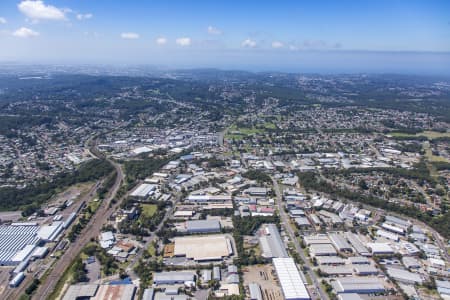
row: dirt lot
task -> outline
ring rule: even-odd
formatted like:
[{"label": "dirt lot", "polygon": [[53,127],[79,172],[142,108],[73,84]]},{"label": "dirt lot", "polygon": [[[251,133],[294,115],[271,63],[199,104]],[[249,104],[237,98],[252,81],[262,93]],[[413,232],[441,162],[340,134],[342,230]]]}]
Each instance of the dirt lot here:
[{"label": "dirt lot", "polygon": [[283,298],[282,292],[275,277],[272,275],[274,271],[272,265],[259,265],[255,266],[250,266],[243,269],[244,273],[244,286],[248,289],[248,285],[253,282],[260,284],[263,298],[265,300],[282,300]]},{"label": "dirt lot", "polygon": [[4,290],[7,286],[10,278],[9,273],[12,269],[13,268],[8,267],[3,267],[1,268],[0,269],[0,295],[2,294]]}]

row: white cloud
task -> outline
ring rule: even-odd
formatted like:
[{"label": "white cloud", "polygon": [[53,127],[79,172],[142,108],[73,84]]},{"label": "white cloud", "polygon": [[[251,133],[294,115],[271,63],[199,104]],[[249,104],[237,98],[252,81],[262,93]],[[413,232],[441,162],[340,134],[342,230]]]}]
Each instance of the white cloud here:
[{"label": "white cloud", "polygon": [[85,20],[90,19],[94,16],[93,15],[92,13],[87,13],[85,14],[77,14],[76,17],[77,19],[81,21],[81,20]]},{"label": "white cloud", "polygon": [[121,33],[121,35],[120,35],[122,39],[139,39],[140,37],[140,35],[136,33],[132,32],[123,32],[125,33]]},{"label": "white cloud", "polygon": [[247,40],[244,40],[241,44],[242,47],[249,48],[255,48],[257,44],[254,40],[249,39],[245,39]]},{"label": "white cloud", "polygon": [[34,21],[43,20],[65,20],[66,18],[65,13],[70,10],[63,10],[51,5],[46,5],[43,1],[39,0],[35,1],[28,0],[24,0],[18,4],[18,8],[20,12],[21,12],[30,19]]},{"label": "white cloud", "polygon": [[14,37],[26,38],[39,36],[39,33],[30,29],[25,27],[21,27],[12,33]]},{"label": "white cloud", "polygon": [[276,41],[272,42],[272,48],[279,49],[279,48],[283,48],[284,46],[285,45],[281,42],[279,41]]},{"label": "white cloud", "polygon": [[167,44],[168,41],[167,38],[163,37],[158,37],[155,41],[157,45],[161,45],[160,46]]},{"label": "white cloud", "polygon": [[176,44],[180,45],[181,46],[190,46],[191,44],[191,38],[187,37],[184,37],[176,39]]},{"label": "white cloud", "polygon": [[290,45],[289,48],[289,50],[294,51],[299,50],[297,46],[293,45]]},{"label": "white cloud", "polygon": [[0,24],[6,24],[7,22],[7,20],[5,18],[1,17],[0,18]]},{"label": "white cloud", "polygon": [[208,26],[207,30],[209,34],[214,35],[221,35],[222,33],[222,31],[221,30],[217,28],[212,26]]}]

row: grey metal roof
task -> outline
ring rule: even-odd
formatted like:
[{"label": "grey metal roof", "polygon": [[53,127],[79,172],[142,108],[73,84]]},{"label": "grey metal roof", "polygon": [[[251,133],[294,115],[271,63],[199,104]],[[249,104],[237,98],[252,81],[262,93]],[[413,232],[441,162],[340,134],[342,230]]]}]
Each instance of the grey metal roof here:
[{"label": "grey metal roof", "polygon": [[186,226],[188,231],[198,232],[203,231],[215,231],[220,232],[221,228],[220,223],[218,220],[196,220],[192,221],[188,221],[186,222]]},{"label": "grey metal roof", "polygon": [[154,276],[154,281],[155,283],[162,282],[176,282],[193,281],[195,276],[193,272],[185,272],[174,271],[170,272],[163,272],[155,273]]},{"label": "grey metal roof", "polygon": [[250,299],[253,300],[263,300],[261,290],[259,284],[255,283],[250,283],[249,285]]},{"label": "grey metal roof", "polygon": [[266,224],[266,230],[269,234],[260,237],[260,244],[263,252],[263,256],[267,258],[280,257],[288,257],[287,250],[286,252],[285,246],[282,240],[277,227],[275,224]]}]

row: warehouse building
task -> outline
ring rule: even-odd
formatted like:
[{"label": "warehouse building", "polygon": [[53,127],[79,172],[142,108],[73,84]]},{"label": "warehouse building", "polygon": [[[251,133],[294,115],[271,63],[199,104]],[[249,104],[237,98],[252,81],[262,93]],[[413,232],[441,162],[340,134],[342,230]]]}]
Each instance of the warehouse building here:
[{"label": "warehouse building", "polygon": [[184,271],[173,271],[169,272],[158,272],[154,274],[154,284],[159,285],[169,285],[182,284],[186,284],[190,285],[193,282],[195,282],[195,274],[194,272]]},{"label": "warehouse building", "polygon": [[259,240],[262,251],[262,256],[266,258],[283,257],[288,257],[288,255],[283,242],[279,233],[277,226],[274,224],[267,224],[263,226],[262,234],[259,239]]},{"label": "warehouse building", "polygon": [[336,249],[341,252],[352,252],[353,250],[349,243],[344,239],[344,237],[339,234],[335,233],[330,233],[329,236],[329,238],[331,242]]},{"label": "warehouse building", "polygon": [[228,195],[189,195],[187,199],[186,198],[187,202],[199,204],[219,203],[231,202],[232,198],[232,196]]},{"label": "warehouse building", "polygon": [[402,257],[402,262],[405,267],[409,269],[419,269],[421,266],[421,264],[419,260],[413,257],[405,256]]},{"label": "warehouse building", "polygon": [[285,300],[305,300],[310,299],[310,297],[301,276],[293,259],[291,258],[273,258],[273,263],[278,277]]},{"label": "warehouse building", "polygon": [[294,219],[295,222],[299,228],[307,228],[311,226],[311,225],[307,217],[298,217]]},{"label": "warehouse building", "polygon": [[309,249],[312,256],[336,256],[337,254],[337,252],[334,247],[330,244],[313,244],[309,246]]},{"label": "warehouse building", "polygon": [[398,242],[400,240],[399,235],[396,234],[391,232],[379,229],[378,231],[377,229],[377,235],[384,238],[391,240],[395,242]]},{"label": "warehouse building", "polygon": [[132,284],[114,283],[108,284],[78,284],[70,286],[62,299],[63,300],[73,300],[77,299],[92,300],[102,300],[106,299],[123,300],[132,300],[136,299],[136,286]]},{"label": "warehouse building", "polygon": [[339,278],[330,283],[338,294],[345,293],[371,294],[377,293],[381,293],[385,292],[385,288],[383,284],[379,278],[375,277],[345,277]]},{"label": "warehouse building", "polygon": [[174,256],[183,257],[197,261],[212,261],[221,260],[225,257],[230,257],[234,253],[231,240],[225,235],[210,235],[207,236],[178,237],[174,238]]},{"label": "warehouse building", "polygon": [[386,216],[385,217],[385,222],[389,223],[394,224],[397,226],[402,227],[406,229],[410,227],[411,223],[409,221],[393,216],[388,215]]},{"label": "warehouse building", "polygon": [[348,259],[349,263],[354,264],[369,264],[370,262],[368,258],[363,256],[356,256],[354,257],[349,257]]},{"label": "warehouse building", "polygon": [[346,232],[345,235],[347,239],[359,255],[364,256],[370,256],[371,254],[369,250],[365,247],[361,241],[355,234],[350,232]]},{"label": "warehouse building", "polygon": [[406,270],[397,268],[390,267],[388,268],[387,269],[387,274],[392,278],[397,281],[408,284],[419,284],[419,285],[423,283],[423,279],[421,275],[419,274],[410,272]]},{"label": "warehouse building", "polygon": [[356,274],[361,276],[376,275],[379,273],[377,268],[374,266],[370,264],[358,264],[360,265],[356,265],[352,268],[354,268]]},{"label": "warehouse building", "polygon": [[448,281],[440,280],[436,280],[437,291],[438,291],[442,298],[446,299],[450,298],[450,282]]},{"label": "warehouse building", "polygon": [[382,228],[388,231],[392,232],[396,234],[405,235],[406,231],[405,228],[398,226],[395,225],[387,222],[385,222],[381,225],[382,227]]},{"label": "warehouse building", "polygon": [[250,300],[263,300],[263,299],[260,286],[256,283],[250,283],[249,286]]},{"label": "warehouse building", "polygon": [[55,221],[50,225],[45,225],[40,228],[38,232],[38,235],[40,239],[46,242],[48,242],[55,241],[58,236],[64,229],[64,222],[60,221]]},{"label": "warehouse building", "polygon": [[350,266],[344,265],[340,266],[322,266],[320,267],[320,271],[325,274],[331,276],[346,276],[351,275],[353,274],[353,270]]},{"label": "warehouse building", "polygon": [[322,234],[318,234],[316,235],[304,236],[303,238],[305,243],[309,246],[313,244],[331,244],[331,242],[329,238],[326,235]]},{"label": "warehouse building", "polygon": [[394,251],[388,243],[368,243],[367,245],[370,250],[371,250],[373,256],[374,255],[390,255],[394,254]]},{"label": "warehouse building", "polygon": [[0,265],[8,265],[10,266],[17,265],[26,259],[30,257],[35,248],[39,244],[40,240],[38,235],[39,227],[36,223],[13,223],[10,225],[0,225]]},{"label": "warehouse building", "polygon": [[316,257],[316,260],[319,265],[343,265],[345,264],[345,260],[338,256],[320,256]]},{"label": "warehouse building", "polygon": [[90,299],[94,297],[99,287],[97,284],[79,284],[75,285],[70,285],[62,300],[85,299]]},{"label": "warehouse building", "polygon": [[188,233],[216,233],[221,231],[221,226],[219,221],[217,220],[196,220],[192,221],[187,221],[186,224],[186,229]]},{"label": "warehouse building", "polygon": [[129,195],[132,197],[134,197],[139,199],[143,199],[147,198],[150,194],[156,190],[157,186],[157,185],[152,184],[142,183]]},{"label": "warehouse building", "polygon": [[344,294],[339,294],[338,299],[341,300],[363,300],[363,299],[359,294],[355,293],[342,293]]},{"label": "warehouse building", "polygon": [[243,192],[252,196],[262,196],[260,197],[266,196],[269,191],[269,189],[268,188],[260,187],[250,187]]}]

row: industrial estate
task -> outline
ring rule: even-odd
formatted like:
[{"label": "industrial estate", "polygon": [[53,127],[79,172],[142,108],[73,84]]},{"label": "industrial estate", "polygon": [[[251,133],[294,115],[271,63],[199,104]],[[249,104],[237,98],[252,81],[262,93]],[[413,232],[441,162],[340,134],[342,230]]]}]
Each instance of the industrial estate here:
[{"label": "industrial estate", "polygon": [[[8,101],[0,110],[6,121],[2,126],[0,213],[0,299],[85,299],[160,300],[209,299],[296,300],[319,299],[450,299],[449,228],[450,136],[448,120],[450,81],[419,78],[412,83],[397,76],[353,75],[328,76],[273,73],[255,74],[209,70],[157,74],[152,76],[56,75],[49,70],[46,79],[23,79],[13,72],[7,75],[11,88],[1,90]],[[22,91],[39,94],[35,100],[24,100]],[[433,103],[427,111],[414,105],[421,101]],[[51,89],[55,77],[65,89]],[[396,106],[384,99],[397,98]],[[364,92],[366,86],[375,87],[371,93]],[[13,115],[20,110],[28,117]]]}]

